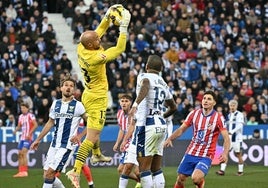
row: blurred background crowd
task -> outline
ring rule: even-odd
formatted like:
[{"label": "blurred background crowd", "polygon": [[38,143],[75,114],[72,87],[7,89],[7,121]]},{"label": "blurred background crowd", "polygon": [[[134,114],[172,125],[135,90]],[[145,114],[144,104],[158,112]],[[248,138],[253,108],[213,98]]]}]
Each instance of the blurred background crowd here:
[{"label": "blurred background crowd", "polygon": [[[173,124],[180,124],[192,109],[199,108],[204,91],[213,90],[217,93],[218,99],[216,110],[222,112],[225,116],[228,112],[228,100],[233,99],[238,100],[239,105],[238,109],[244,113],[248,125],[268,124],[268,2],[259,0],[136,0],[122,1],[132,14],[126,51],[114,61],[107,65],[107,71],[111,104],[109,108],[116,112],[119,107],[118,96],[122,93],[130,93],[135,97],[136,78],[138,74],[144,72],[147,57],[151,54],[157,54],[162,57],[164,64],[162,75],[168,84],[177,104],[177,111],[174,115]],[[78,62],[71,62],[64,51],[64,47],[57,43],[57,35],[47,17],[48,12],[61,13],[74,35],[71,39],[75,45],[78,41],[80,34],[86,30],[94,30],[100,22],[109,6],[118,1],[96,0],[61,0],[53,1],[15,0],[11,1],[1,0],[0,6],[0,126],[16,126],[16,119],[20,113],[19,103],[23,101],[28,103],[38,119],[39,125],[43,125],[48,118],[49,108],[53,100],[60,97],[59,80],[68,72],[72,72],[72,65]],[[118,27],[112,25],[102,40],[102,44],[105,48],[115,45],[118,35]],[[79,100],[84,88],[76,73],[72,75],[77,81],[78,89],[75,95]]]}]

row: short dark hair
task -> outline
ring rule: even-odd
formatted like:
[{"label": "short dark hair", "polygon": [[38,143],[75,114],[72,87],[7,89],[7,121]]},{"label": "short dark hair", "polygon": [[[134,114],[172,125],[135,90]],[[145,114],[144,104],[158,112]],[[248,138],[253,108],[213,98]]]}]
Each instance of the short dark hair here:
[{"label": "short dark hair", "polygon": [[62,79],[61,78],[60,85],[61,88],[66,81],[70,81],[73,82],[75,87],[76,87],[76,81],[72,78],[70,73],[66,73],[65,77]]},{"label": "short dark hair", "polygon": [[204,95],[211,95],[216,102],[217,102],[217,97],[214,91],[210,90],[206,91],[205,91]]},{"label": "short dark hair", "polygon": [[22,102],[21,101],[20,106],[23,106],[29,109],[29,104],[24,102]]},{"label": "short dark hair", "polygon": [[148,58],[147,63],[147,67],[148,69],[152,69],[156,71],[160,72],[162,71],[163,63],[162,58],[160,56],[156,55],[150,55]]}]

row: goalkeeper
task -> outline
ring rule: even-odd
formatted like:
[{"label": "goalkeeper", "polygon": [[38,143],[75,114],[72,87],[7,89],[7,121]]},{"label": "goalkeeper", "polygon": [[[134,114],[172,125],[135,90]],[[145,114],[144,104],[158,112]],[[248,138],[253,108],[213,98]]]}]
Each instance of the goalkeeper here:
[{"label": "goalkeeper", "polygon": [[[80,183],[79,185],[81,169],[91,150],[92,150],[93,156],[91,162],[106,161],[110,161],[111,158],[102,155],[100,149],[100,134],[103,128],[105,122],[106,112],[108,101],[107,93],[108,91],[108,83],[106,73],[106,63],[107,63],[117,58],[121,53],[125,51],[127,39],[127,31],[131,16],[128,10],[124,9],[119,3],[110,7],[106,13],[100,24],[95,31],[87,31],[81,34],[79,43],[77,49],[79,65],[84,78],[85,89],[82,95],[82,101],[88,115],[87,124],[87,134],[78,151],[74,166],[66,175],[71,181],[75,188],[80,188]],[[119,23],[119,28],[120,34],[116,45],[105,50],[101,45],[101,38],[109,27],[111,22],[110,13],[113,8],[119,8],[122,12],[122,18],[116,18]]]}]

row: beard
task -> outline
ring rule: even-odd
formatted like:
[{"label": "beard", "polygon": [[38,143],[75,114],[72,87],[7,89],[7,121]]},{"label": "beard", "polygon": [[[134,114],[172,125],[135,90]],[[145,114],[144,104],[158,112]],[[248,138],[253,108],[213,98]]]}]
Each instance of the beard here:
[{"label": "beard", "polygon": [[65,98],[69,98],[73,96],[73,93],[67,91],[63,93],[63,95]]}]

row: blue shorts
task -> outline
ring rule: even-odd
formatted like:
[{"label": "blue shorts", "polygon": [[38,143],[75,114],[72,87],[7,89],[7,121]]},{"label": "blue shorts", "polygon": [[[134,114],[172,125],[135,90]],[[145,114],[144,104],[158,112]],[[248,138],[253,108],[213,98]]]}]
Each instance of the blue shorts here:
[{"label": "blue shorts", "polygon": [[28,149],[29,151],[30,147],[31,144],[33,142],[29,140],[21,140],[18,145],[18,149],[21,150],[24,148]]},{"label": "blue shorts", "polygon": [[210,158],[204,157],[199,157],[191,155],[185,154],[179,166],[177,171],[179,174],[183,174],[189,176],[191,176],[194,170],[197,169],[201,170],[205,175],[207,174],[209,169],[211,166],[212,161]]}]

